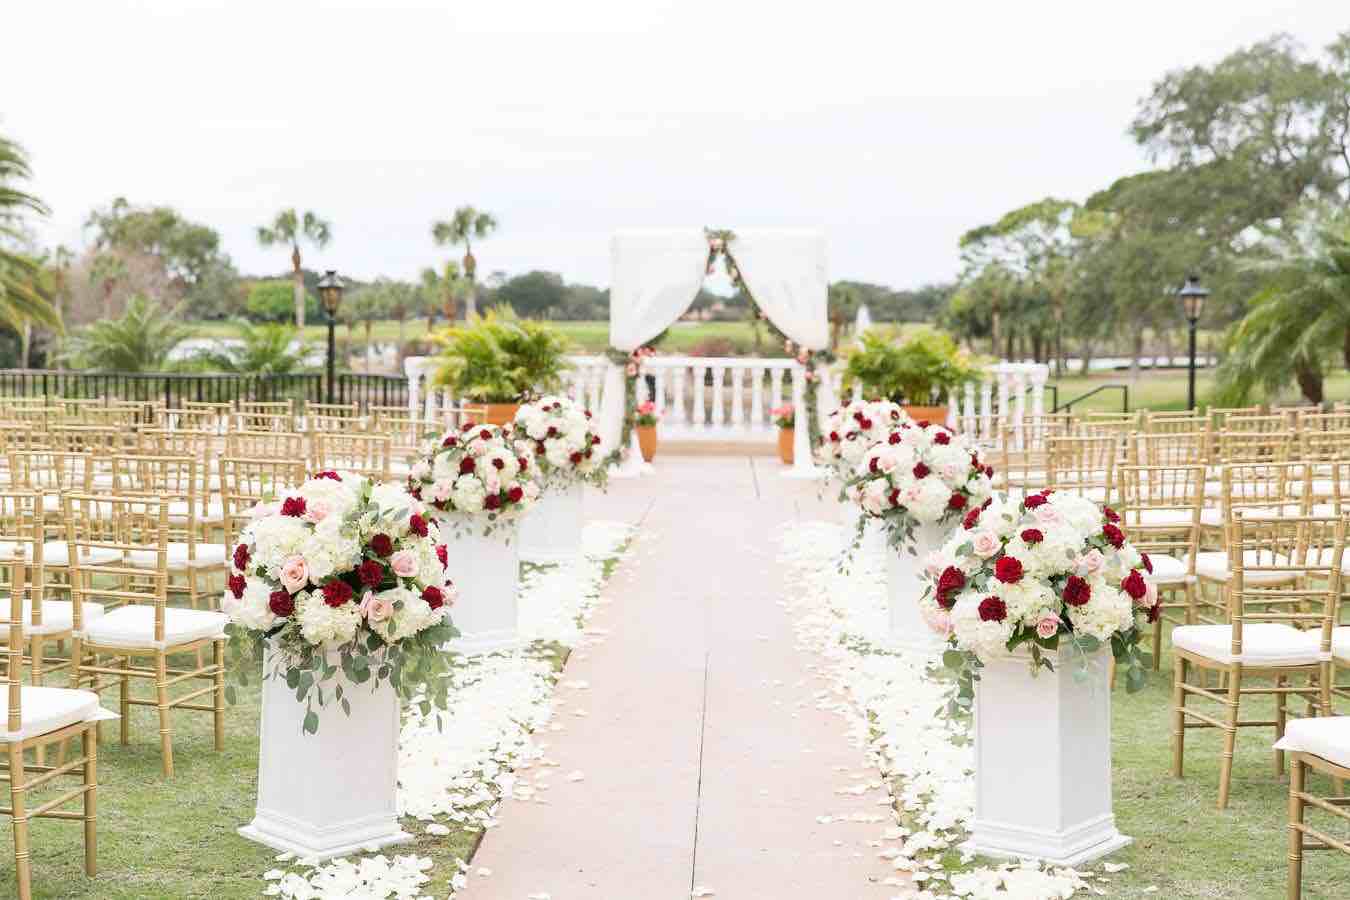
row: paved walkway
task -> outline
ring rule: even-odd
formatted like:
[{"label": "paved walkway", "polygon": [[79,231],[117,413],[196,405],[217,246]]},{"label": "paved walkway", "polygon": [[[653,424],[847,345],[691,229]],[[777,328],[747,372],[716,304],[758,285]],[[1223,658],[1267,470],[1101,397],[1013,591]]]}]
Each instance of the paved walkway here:
[{"label": "paved walkway", "polygon": [[571,657],[559,689],[563,731],[545,736],[556,768],[535,767],[522,775],[545,782],[547,803],[508,800],[474,860],[464,900],[662,900],[694,896],[836,900],[893,896],[897,890],[879,885],[892,869],[875,855],[884,824],[820,822],[818,817],[885,813],[883,793],[838,794],[868,768],[862,753],[846,742],[838,716],[814,709],[813,693],[820,689],[796,651],[774,560],[776,532],[786,520],[839,517],[838,503],[818,500],[816,483],[783,479],[778,461],[766,458],[675,458],[660,459],[655,476],[612,483],[608,496],[587,496],[587,516],[637,522],[647,537],[617,570],[591,626],[606,637]]}]

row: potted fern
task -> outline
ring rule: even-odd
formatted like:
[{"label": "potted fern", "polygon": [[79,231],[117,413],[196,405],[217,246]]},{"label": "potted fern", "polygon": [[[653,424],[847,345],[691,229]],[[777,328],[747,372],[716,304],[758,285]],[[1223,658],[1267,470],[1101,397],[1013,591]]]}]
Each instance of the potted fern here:
[{"label": "potted fern", "polygon": [[958,348],[954,340],[945,333],[924,328],[898,341],[890,330],[870,329],[860,336],[860,346],[849,354],[843,380],[844,393],[850,392],[855,384],[861,385],[863,395],[869,399],[888,400],[902,405],[914,420],[943,421],[946,407],[938,405],[967,383],[980,377],[979,363]]},{"label": "potted fern", "polygon": [[501,306],[471,317],[465,325],[448,328],[436,337],[442,348],[433,383],[449,388],[460,401],[487,406],[487,424],[507,425],[512,422],[522,400],[561,389],[563,373],[570,367],[566,357],[568,342],[558,329],[545,323],[517,317],[510,307]]}]

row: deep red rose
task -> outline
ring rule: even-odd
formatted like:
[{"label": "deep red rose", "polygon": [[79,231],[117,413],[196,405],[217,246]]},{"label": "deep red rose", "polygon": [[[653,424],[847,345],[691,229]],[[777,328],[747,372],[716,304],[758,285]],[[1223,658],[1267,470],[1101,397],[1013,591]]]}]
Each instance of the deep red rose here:
[{"label": "deep red rose", "polygon": [[865,421],[864,413],[859,412],[855,412],[852,417],[853,419],[860,424]]},{"label": "deep red rose", "polygon": [[489,440],[493,437],[491,431],[485,428],[481,430],[478,436],[484,440]]},{"label": "deep red rose", "polygon": [[422,500],[422,485],[413,485],[409,490],[410,495],[419,500]]},{"label": "deep red rose", "polygon": [[1123,591],[1136,601],[1143,598],[1147,591],[1147,585],[1144,578],[1137,569],[1132,569],[1128,575],[1122,580],[1121,586]]},{"label": "deep red rose", "polygon": [[943,608],[949,610],[954,606],[956,593],[965,586],[966,580],[964,573],[960,569],[950,565],[940,574],[936,590],[936,602]]},{"label": "deep red rose", "polygon": [[574,465],[579,465],[585,458],[582,452],[575,451],[569,455],[570,462]]},{"label": "deep red rose", "polygon": [[269,607],[272,613],[279,617],[288,617],[293,614],[295,606],[294,601],[289,593],[285,590],[279,590],[271,593],[269,597]]},{"label": "deep red rose", "polygon": [[457,443],[457,437],[452,434],[445,437],[442,443],[442,448],[447,448],[454,447]]},{"label": "deep red rose", "polygon": [[1020,536],[1024,542],[1030,545],[1038,544],[1044,540],[1044,535],[1039,529],[1029,528],[1022,531]]},{"label": "deep red rose", "polygon": [[505,464],[503,459],[493,457],[492,462],[493,466],[498,470],[502,470]]},{"label": "deep red rose", "polygon": [[913,476],[917,479],[922,479],[926,477],[930,474],[931,470],[927,465],[920,461],[913,467],[912,472]]},{"label": "deep red rose", "polygon": [[939,431],[933,436],[934,443],[941,445],[946,445],[950,443],[951,435],[945,431]]},{"label": "deep red rose", "polygon": [[370,546],[371,550],[381,557],[387,557],[391,555],[393,551],[393,543],[392,539],[388,534],[380,533],[373,536],[370,540]]},{"label": "deep red rose", "polygon": [[915,423],[919,428],[924,429],[928,429],[932,423],[928,420],[920,420]]},{"label": "deep red rose", "polygon": [[593,446],[600,445],[601,441],[600,435],[596,434],[591,436],[590,444]]},{"label": "deep red rose", "polygon": [[440,608],[444,602],[443,592],[437,586],[428,586],[423,589],[421,597],[432,610]]},{"label": "deep red rose", "polygon": [[324,601],[329,606],[335,608],[340,607],[352,599],[354,593],[353,588],[345,582],[336,579],[332,579],[324,584],[321,589]]},{"label": "deep red rose", "polygon": [[507,493],[509,501],[513,503],[519,503],[523,498],[524,493],[522,488],[518,485],[511,487]]},{"label": "deep red rose", "polygon": [[1107,521],[1115,523],[1120,521],[1120,516],[1111,507],[1103,507],[1103,513]]},{"label": "deep red rose", "polygon": [[436,547],[436,555],[444,570],[448,567],[448,549],[446,545],[443,544]]},{"label": "deep red rose", "polygon": [[1102,532],[1107,541],[1114,547],[1118,549],[1122,547],[1125,539],[1124,534],[1120,528],[1114,524],[1108,522],[1103,527]]},{"label": "deep red rose", "polygon": [[868,467],[870,472],[876,474],[879,470],[879,461],[877,457],[872,457],[869,461]]},{"label": "deep red rose", "polygon": [[984,467],[984,472],[987,477],[991,478],[995,475],[995,470],[992,465],[988,465]]},{"label": "deep red rose", "polygon": [[591,419],[592,415],[591,411],[587,410],[584,413],[586,419]]},{"label": "deep red rose", "polygon": [[871,430],[874,424],[872,420],[863,418],[858,421],[862,430]]},{"label": "deep red rose", "polygon": [[377,588],[384,579],[385,573],[385,566],[376,560],[365,560],[357,568],[358,579],[365,585],[371,588]]},{"label": "deep red rose", "polygon": [[489,494],[484,499],[484,508],[490,511],[498,509],[501,504],[500,496],[497,494]]},{"label": "deep red rose", "polygon": [[529,467],[529,462],[526,458],[522,457],[517,457],[518,467],[520,471],[528,471]]},{"label": "deep red rose", "polygon": [[409,527],[410,531],[420,537],[426,537],[428,534],[428,526],[426,521],[419,515],[411,515],[409,522]]},{"label": "deep red rose", "polygon": [[337,481],[342,481],[341,476],[336,471],[326,470],[317,473],[313,477],[316,479],[325,479]]},{"label": "deep red rose", "polygon": [[461,461],[459,467],[459,475],[469,474],[475,471],[476,465],[475,460],[471,457],[466,456]]},{"label": "deep red rose", "polygon": [[1148,554],[1140,552],[1141,562],[1145,569],[1149,574],[1153,574],[1154,571],[1152,562]]},{"label": "deep red rose", "polygon": [[1023,504],[1026,509],[1034,509],[1046,503],[1046,497],[1042,494],[1031,494],[1025,498]]},{"label": "deep red rose", "polygon": [[1091,599],[1091,588],[1086,580],[1076,575],[1070,575],[1067,580],[1063,592],[1063,599],[1066,604],[1077,607],[1084,605]]},{"label": "deep red rose", "polygon": [[246,570],[251,557],[247,546],[242,543],[236,546],[233,555],[233,562],[236,569],[242,571]]},{"label": "deep red rose", "polygon": [[1159,618],[1161,614],[1161,603],[1159,602],[1149,607],[1146,613],[1147,622],[1151,624],[1156,622]]},{"label": "deep red rose", "polygon": [[899,506],[899,490],[893,488],[888,495],[888,501],[891,506]]},{"label": "deep red rose", "polygon": [[964,530],[971,530],[977,525],[984,507],[970,509],[965,515],[962,522]]},{"label": "deep red rose", "polygon": [[239,574],[231,574],[227,580],[227,587],[236,599],[240,599],[246,586],[246,580],[244,576]]},{"label": "deep red rose", "polygon": [[543,442],[537,442],[535,446],[535,452],[536,456],[543,455],[546,453],[546,448]]},{"label": "deep red rose", "polygon": [[888,438],[888,443],[891,445],[898,445],[901,441],[901,437],[899,432],[891,432]]},{"label": "deep red rose", "polygon": [[1005,602],[997,596],[989,596],[980,601],[978,612],[981,621],[989,621],[1002,622],[1007,618],[1007,610]]},{"label": "deep red rose", "polygon": [[995,564],[995,577],[1001,582],[1008,584],[1014,584],[1021,580],[1023,573],[1023,567],[1020,561],[1014,557],[1005,555],[997,560]]},{"label": "deep red rose", "polygon": [[840,441],[840,437],[838,433],[834,431],[832,431],[829,436],[829,440],[832,442],[837,443]]},{"label": "deep red rose", "polygon": [[297,496],[285,498],[281,507],[281,514],[285,516],[294,517],[299,517],[303,516],[306,510],[306,500],[302,497]]},{"label": "deep red rose", "polygon": [[967,506],[968,499],[965,495],[955,491],[949,498],[947,505],[948,509],[959,511]]},{"label": "deep red rose", "polygon": [[556,427],[550,425],[546,434],[546,438],[551,438],[556,437],[558,433]]}]

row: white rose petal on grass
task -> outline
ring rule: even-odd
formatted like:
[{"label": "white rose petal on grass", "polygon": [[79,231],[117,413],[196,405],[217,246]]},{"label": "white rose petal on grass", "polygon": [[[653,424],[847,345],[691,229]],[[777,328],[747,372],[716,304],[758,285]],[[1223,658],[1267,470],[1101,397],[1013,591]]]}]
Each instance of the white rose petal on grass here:
[{"label": "white rose petal on grass", "polygon": [[426,826],[425,833],[435,836],[446,836],[450,834],[450,829],[445,825],[437,823],[433,823]]},{"label": "white rose petal on grass", "polygon": [[566,776],[566,780],[570,782],[578,782],[584,780],[585,776],[584,773],[578,770],[570,773]]},{"label": "white rose petal on grass", "polygon": [[1105,872],[1109,874],[1115,874],[1124,871],[1129,868],[1129,864],[1125,863],[1117,863],[1105,862],[1102,867]]},{"label": "white rose petal on grass", "polygon": [[714,896],[715,892],[712,888],[697,886],[691,891],[691,897],[697,898]]}]

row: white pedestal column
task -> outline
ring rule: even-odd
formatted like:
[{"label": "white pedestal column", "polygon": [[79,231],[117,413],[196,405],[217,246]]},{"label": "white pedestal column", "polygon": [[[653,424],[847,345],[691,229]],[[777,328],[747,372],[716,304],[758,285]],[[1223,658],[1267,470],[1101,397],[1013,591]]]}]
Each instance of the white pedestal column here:
[{"label": "white pedestal column", "polygon": [[525,515],[520,526],[520,558],[528,562],[549,564],[569,561],[579,558],[582,553],[582,531],[584,523],[584,486],[579,482],[568,487],[547,491]]},{"label": "white pedestal column", "polygon": [[[281,677],[263,681],[257,806],[254,821],[238,830],[241,835],[277,850],[322,860],[355,853],[366,847],[381,847],[407,842],[413,838],[399,828],[396,794],[400,709],[397,695],[387,682],[373,691],[370,683],[352,686],[339,671],[337,677],[352,708],[349,717],[332,696],[334,681],[324,685],[326,703],[316,735],[301,731],[306,709]],[[270,650],[265,669],[271,671]]]},{"label": "white pedestal column", "polygon": [[924,525],[916,528],[914,534],[914,555],[905,547],[886,547],[888,603],[891,641],[899,647],[919,652],[940,653],[946,640],[932,630],[921,616],[917,601],[923,589],[921,577],[925,557],[940,546],[947,533],[940,525]]},{"label": "white pedestal column", "polygon": [[461,634],[448,645],[449,650],[467,655],[480,654],[512,649],[519,645],[517,592],[519,579],[519,557],[518,524],[496,527],[490,536],[482,536],[480,527],[462,528],[457,535],[453,529],[447,531],[447,570],[459,593],[449,612],[451,621]]},{"label": "white pedestal column", "polygon": [[994,857],[1039,859],[1053,864],[1078,867],[1129,844],[1132,840],[1116,831],[1112,806],[1109,667],[1107,651],[1094,653],[1089,678],[1075,679],[1072,661],[1052,656],[1055,672],[1041,669],[1033,679],[1028,659],[1021,655],[986,661],[976,687],[975,720],[977,801],[965,850]]}]

